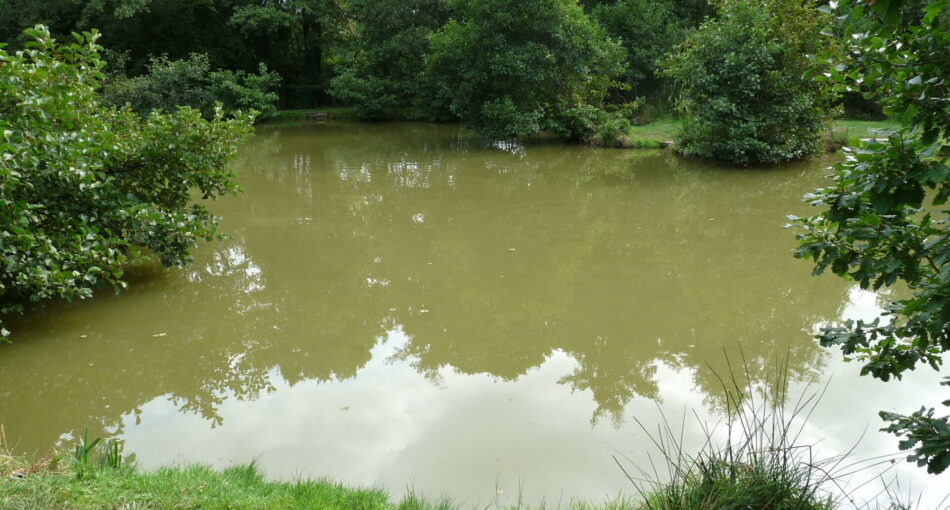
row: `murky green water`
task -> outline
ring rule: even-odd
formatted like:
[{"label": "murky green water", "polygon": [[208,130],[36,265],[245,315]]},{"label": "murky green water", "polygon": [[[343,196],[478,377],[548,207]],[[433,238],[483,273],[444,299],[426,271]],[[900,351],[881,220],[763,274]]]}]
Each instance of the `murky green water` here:
[{"label": "murky green water", "polygon": [[[459,502],[513,501],[521,490],[527,500],[603,499],[630,488],[611,456],[624,455],[630,464],[647,463],[648,440],[633,418],[655,425],[663,414],[677,422],[687,415],[687,442],[701,440],[693,412],[712,423],[721,417],[721,385],[716,376],[745,361],[754,383],[774,377],[776,362],[787,357],[794,392],[832,382],[804,436],[830,454],[849,448],[866,429],[857,457],[894,452],[896,442],[878,432],[877,409],[909,411],[921,401],[936,400],[936,374],[922,373],[899,384],[876,384],[816,345],[808,334],[824,322],[879,313],[877,298],[833,277],[812,278],[808,263],[792,259],[793,234],[781,228],[787,215],[809,213],[799,196],[822,183],[827,160],[766,169],[728,170],[655,152],[600,150],[546,143],[492,147],[451,125],[330,125],[262,129],[234,165],[246,194],[214,205],[232,239],[202,246],[190,268],[166,270],[154,266],[133,272],[130,289],[118,297],[105,292],[85,303],[47,305],[12,323],[16,343],[0,347],[0,422],[21,451],[42,451],[88,426],[91,434],[118,436],[146,469],[181,461],[227,465],[255,460],[273,476],[328,476],[352,484],[381,485],[398,494],[408,485],[430,494],[451,493]],[[931,494],[942,480],[910,468],[902,477]],[[862,472],[847,482],[856,485],[874,475]]]}]

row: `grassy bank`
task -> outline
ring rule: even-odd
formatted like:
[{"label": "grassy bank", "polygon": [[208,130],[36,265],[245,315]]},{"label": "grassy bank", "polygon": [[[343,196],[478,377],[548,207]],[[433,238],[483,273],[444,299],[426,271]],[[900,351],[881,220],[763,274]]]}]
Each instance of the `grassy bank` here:
[{"label": "grassy bank", "polygon": [[[300,481],[283,482],[267,481],[254,466],[243,466],[217,471],[201,465],[184,468],[167,468],[145,474],[129,467],[99,469],[85,479],[79,480],[71,470],[41,471],[16,477],[6,474],[0,482],[0,508],[7,510],[46,509],[249,509],[428,510],[439,510],[476,508],[474,502],[455,502],[449,499],[432,499],[411,495],[396,501],[380,489],[351,488],[329,481]],[[565,503],[551,507],[573,510],[662,510],[705,508],[729,509],[768,508],[796,508],[802,510],[829,510],[834,507],[821,501],[806,502],[800,505],[768,506],[767,501],[774,498],[775,481],[758,480],[760,490],[752,492],[750,480],[729,480],[726,470],[720,480],[704,480],[701,476],[690,479],[688,486],[663,490],[649,496],[646,503],[626,500],[597,504],[579,502]],[[479,510],[517,508],[525,510],[544,507],[526,505],[508,506],[482,503],[476,506]],[[713,500],[712,490],[721,491],[721,506],[719,496]]]},{"label": "grassy bank", "polygon": [[[144,473],[116,456],[118,443],[81,440],[68,456],[55,451],[42,458],[36,459],[13,455],[4,447],[2,426],[0,429],[0,510],[64,509],[68,510],[144,509],[273,510],[444,510],[473,507],[446,498],[430,499],[411,493],[397,500],[381,489],[348,487],[329,480],[306,480],[278,481],[268,480],[255,465],[238,466],[223,470],[216,470],[206,466],[170,467]],[[602,505],[570,504],[563,507],[580,510],[635,510],[639,505],[621,501]]]},{"label": "grassy bank", "polygon": [[222,471],[203,466],[166,468],[145,473],[123,462],[117,455],[117,443],[100,443],[99,449],[82,441],[69,456],[54,453],[36,461],[3,453],[0,445],[0,508],[7,510],[45,509],[94,510],[117,509],[205,509],[215,510],[258,509],[384,510],[515,509],[521,510],[555,508],[571,510],[690,510],[701,509],[734,510],[765,509],[834,510],[834,502],[820,489],[823,482],[813,477],[810,468],[798,462],[793,450],[782,447],[761,450],[762,443],[745,441],[722,450],[708,449],[693,458],[677,454],[672,483],[660,484],[647,483],[648,491],[636,485],[621,488],[629,494],[640,494],[642,498],[596,503],[573,501],[550,505],[513,504],[456,501],[448,497],[429,499],[412,493],[398,500],[379,489],[347,487],[329,480],[268,481],[255,465],[233,467]]},{"label": "grassy bank", "polygon": [[880,136],[876,131],[879,130],[896,130],[899,126],[898,122],[889,120],[879,121],[857,120],[840,119],[835,121],[835,128],[843,130],[849,138],[868,138]]},{"label": "grassy bank", "polygon": [[[368,510],[396,508],[388,502],[387,494],[377,490],[351,489],[327,481],[267,482],[253,466],[236,467],[220,472],[199,466],[180,469],[164,469],[150,473],[140,473],[132,468],[104,469],[81,481],[68,472],[43,472],[27,475],[19,479],[6,478],[0,484],[0,509],[96,509],[131,508],[142,509],[362,509]],[[430,507],[405,505],[398,507],[408,509]]]}]

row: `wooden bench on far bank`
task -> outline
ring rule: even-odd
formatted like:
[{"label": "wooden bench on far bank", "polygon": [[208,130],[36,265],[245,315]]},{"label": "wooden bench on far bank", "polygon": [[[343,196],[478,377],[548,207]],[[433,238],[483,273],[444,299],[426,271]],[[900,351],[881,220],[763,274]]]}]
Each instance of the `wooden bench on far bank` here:
[{"label": "wooden bench on far bank", "polygon": [[327,112],[323,111],[312,111],[306,113],[306,117],[308,121],[322,122],[326,122],[328,120],[328,116]]}]

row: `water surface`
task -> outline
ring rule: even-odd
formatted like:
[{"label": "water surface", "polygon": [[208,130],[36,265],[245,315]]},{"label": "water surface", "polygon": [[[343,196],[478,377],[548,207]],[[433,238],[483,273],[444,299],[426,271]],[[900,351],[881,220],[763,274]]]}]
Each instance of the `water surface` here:
[{"label": "water surface", "polygon": [[[326,476],[351,484],[380,485],[398,495],[408,486],[429,494],[449,493],[460,503],[562,501],[577,498],[599,501],[632,489],[613,460],[648,467],[649,439],[639,426],[686,419],[685,442],[697,446],[703,437],[696,417],[711,424],[721,419],[724,401],[720,376],[735,372],[766,388],[786,359],[793,394],[829,388],[802,438],[829,455],[843,452],[860,439],[856,458],[895,453],[896,441],[877,431],[879,408],[911,412],[920,402],[938,401],[936,374],[923,372],[895,385],[871,381],[810,338],[820,324],[879,314],[881,296],[861,291],[834,277],[812,278],[809,263],[793,259],[794,234],[782,229],[787,214],[810,214],[800,195],[824,183],[828,159],[762,169],[727,169],[651,151],[602,150],[537,141],[524,144],[488,144],[456,127],[412,124],[329,125],[261,129],[233,165],[246,194],[213,205],[231,239],[201,246],[194,264],[179,270],[150,266],[130,272],[130,289],[118,296],[104,291],[88,302],[44,305],[11,324],[16,342],[0,347],[0,422],[20,451],[41,452],[88,426],[92,435],[118,436],[144,469],[191,461],[223,466],[255,460],[273,477]],[[898,463],[886,476],[901,472],[902,487],[934,496],[947,481]],[[883,470],[879,467],[843,481],[854,488]]]}]

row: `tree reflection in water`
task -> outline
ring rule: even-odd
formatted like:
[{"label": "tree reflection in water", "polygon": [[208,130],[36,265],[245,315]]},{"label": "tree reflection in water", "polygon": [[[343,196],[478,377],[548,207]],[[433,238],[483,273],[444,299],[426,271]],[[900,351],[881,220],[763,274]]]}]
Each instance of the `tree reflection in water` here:
[{"label": "tree reflection in water", "polygon": [[584,419],[622,427],[626,410],[635,399],[664,400],[662,374],[685,373],[691,393],[704,395],[708,407],[720,406],[717,373],[728,373],[727,358],[744,358],[754,384],[774,376],[774,364],[787,356],[792,380],[811,381],[822,375],[825,356],[807,334],[817,322],[836,319],[847,300],[848,286],[833,279],[811,279],[807,266],[789,256],[794,240],[781,227],[785,215],[802,211],[799,195],[819,184],[826,162],[816,161],[776,168],[733,170],[682,160],[661,152],[609,151],[554,144],[542,139],[502,150],[451,126],[408,125],[329,126],[262,129],[235,164],[246,194],[215,204],[232,239],[200,248],[195,265],[175,271],[148,266],[131,271],[131,289],[116,298],[104,292],[88,302],[50,305],[33,311],[11,329],[20,333],[13,344],[0,347],[2,422],[24,449],[42,450],[67,431],[85,425],[118,435],[141,423],[134,419],[145,404],[166,398],[179,414],[195,413],[214,426],[228,426],[220,410],[230,401],[251,401],[305,382],[333,384],[360,378],[374,362],[410,368],[438,388],[446,377],[474,376],[485,384],[516,382],[540,367],[555,366],[551,383],[590,397],[595,405]]}]

